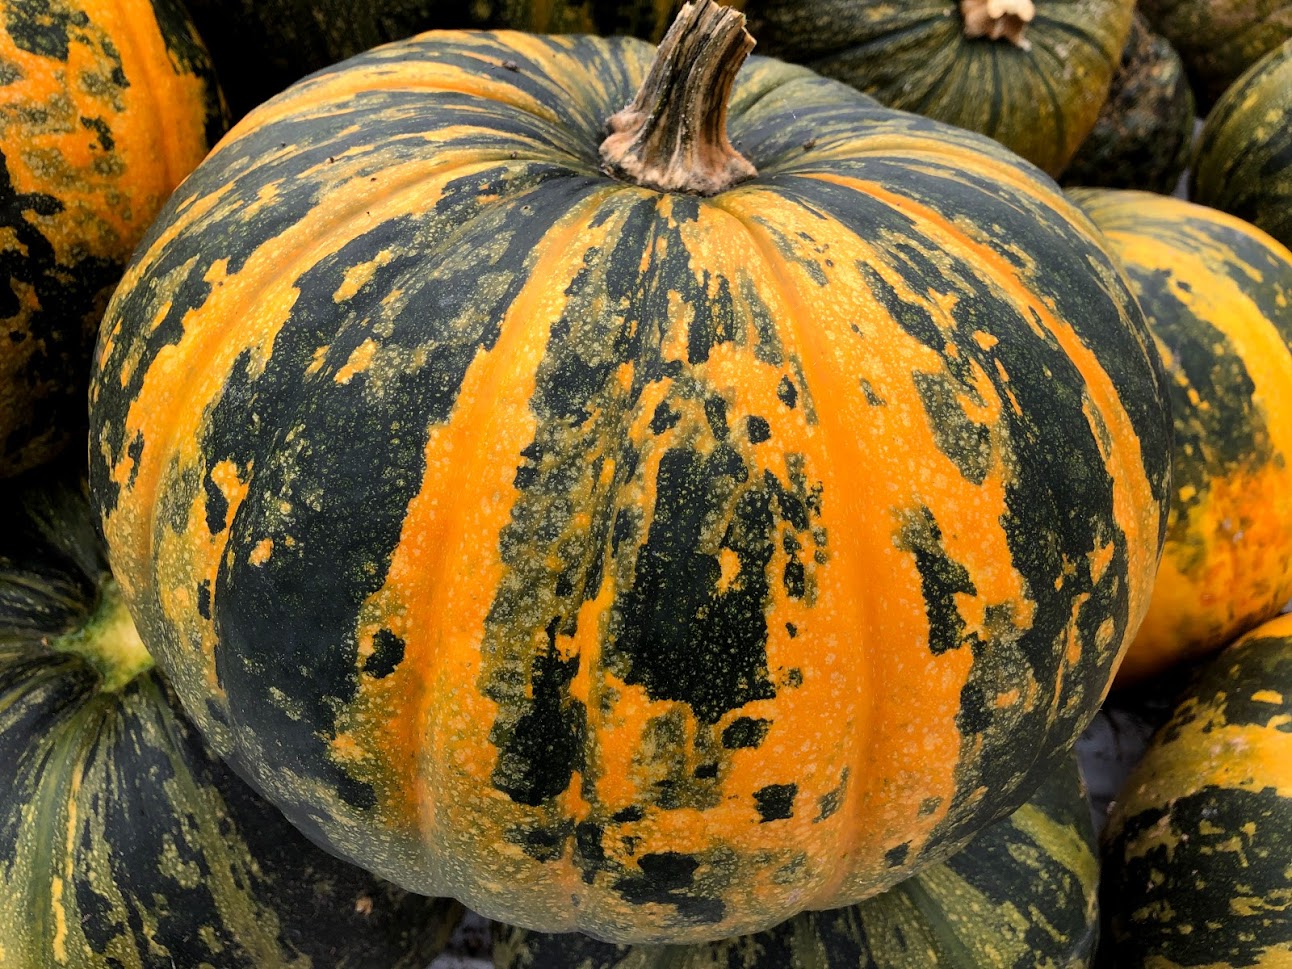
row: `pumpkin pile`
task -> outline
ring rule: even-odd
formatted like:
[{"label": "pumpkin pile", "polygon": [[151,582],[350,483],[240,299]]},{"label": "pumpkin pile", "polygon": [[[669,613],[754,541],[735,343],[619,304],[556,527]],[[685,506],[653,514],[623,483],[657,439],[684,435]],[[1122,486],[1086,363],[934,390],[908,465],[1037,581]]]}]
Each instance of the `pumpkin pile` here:
[{"label": "pumpkin pile", "polygon": [[[1281,149],[1292,92],[1292,17],[1223,0],[1191,0],[1192,18],[1245,32],[1224,51],[1174,46],[1185,7],[1116,0],[745,0],[598,0],[328,3],[149,0],[0,0],[0,197],[6,205],[0,405],[0,763],[16,768],[0,794],[0,967],[422,967],[442,950],[464,906],[494,921],[497,969],[858,969],[862,967],[1277,966],[1292,958],[1292,793],[1287,776],[1292,627],[1274,618],[1292,597],[1292,258],[1292,159]],[[1107,700],[1185,683],[1177,706],[1117,801],[1101,844],[1073,748]],[[1166,197],[1186,168],[1200,204]],[[1193,149],[1194,106],[1215,103]]]}]

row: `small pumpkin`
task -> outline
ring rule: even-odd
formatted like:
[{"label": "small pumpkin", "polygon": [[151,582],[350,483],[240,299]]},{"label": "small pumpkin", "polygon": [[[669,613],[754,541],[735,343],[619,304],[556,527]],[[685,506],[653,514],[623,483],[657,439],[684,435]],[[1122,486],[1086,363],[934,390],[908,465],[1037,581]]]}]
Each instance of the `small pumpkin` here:
[{"label": "small pumpkin", "polygon": [[1292,113],[1292,39],[1254,65],[1219,101],[1206,120],[1195,151],[1189,187],[1191,200],[1228,212],[1261,228],[1286,246],[1292,249],[1292,126],[1287,122]]},{"label": "small pumpkin", "polygon": [[0,536],[0,763],[5,764],[5,783],[0,789],[0,966],[26,969],[61,966],[190,967],[215,965],[225,969],[367,969],[371,966],[420,968],[443,947],[458,911],[453,903],[410,895],[326,854],[311,844],[216,758],[184,717],[166,683],[154,668],[103,560],[87,502],[65,471],[22,476],[0,489],[7,522]]},{"label": "small pumpkin", "polygon": [[1118,672],[1119,685],[1144,678],[1181,661],[1210,653],[1279,611],[1292,596],[1292,386],[1292,253],[1261,231],[1231,216],[1181,200],[1146,193],[1078,190],[1071,194],[1103,232],[1125,269],[1167,368],[1175,429],[1174,488],[1165,547],[1149,610]]},{"label": "small pumpkin", "polygon": [[1180,53],[1190,76],[1198,101],[1204,112],[1211,108],[1240,75],[1269,52],[1292,38],[1292,4],[1285,0],[1139,0],[1139,9],[1157,32],[1165,36]]},{"label": "small pumpkin", "polygon": [[1058,966],[1074,969],[1091,965],[1099,933],[1097,888],[1099,863],[1089,805],[1074,755],[1050,775],[1029,801],[1009,817],[986,828],[963,850],[875,897],[845,909],[805,913],[759,934],[694,946],[617,946],[574,933],[548,935],[496,924],[493,962],[497,969],[784,969],[791,966],[818,969],[897,969],[932,966],[948,969],[1048,969]]},{"label": "small pumpkin", "polygon": [[1292,615],[1282,615],[1245,635],[1210,662],[1180,699],[1169,722],[1161,728],[1115,803],[1107,833],[1102,893],[1108,942],[1120,967],[1240,967],[1280,969],[1292,963],[1292,919],[1288,832],[1292,829],[1292,631]]},{"label": "small pumpkin", "polygon": [[1090,719],[1147,601],[1166,517],[1170,428],[1161,370],[1133,298],[1084,217],[1032,168],[986,138],[883,107],[851,88],[768,58],[737,68],[749,44],[736,15],[707,1],[688,8],[651,74],[653,48],[635,39],[440,32],[384,47],[311,77],[249,115],[172,199],[114,298],[101,338],[92,393],[92,486],[114,565],[141,631],[205,735],[290,816],[337,852],[418,892],[455,895],[485,916],[549,931],[576,929],[619,941],[700,941],[764,929],[804,908],[849,905],[938,860],[1027,799]]},{"label": "small pumpkin", "polygon": [[85,433],[85,394],[95,333],[108,298],[133,248],[172,189],[200,161],[221,130],[221,109],[208,58],[178,0],[0,0],[0,477],[16,474],[52,458],[69,441]]},{"label": "small pumpkin", "polygon": [[1148,190],[1170,195],[1189,162],[1195,122],[1194,98],[1178,55],[1165,39],[1150,31],[1142,17],[1136,13],[1119,69],[1114,76],[1110,92],[1094,126],[1060,179],[1067,185]]},{"label": "small pumpkin", "polygon": [[880,0],[748,0],[745,6],[760,42],[760,52],[805,64],[823,74],[846,82],[893,107],[912,111],[991,136],[1052,175],[1062,172],[1094,125],[1107,96],[1130,31],[1134,0]]}]

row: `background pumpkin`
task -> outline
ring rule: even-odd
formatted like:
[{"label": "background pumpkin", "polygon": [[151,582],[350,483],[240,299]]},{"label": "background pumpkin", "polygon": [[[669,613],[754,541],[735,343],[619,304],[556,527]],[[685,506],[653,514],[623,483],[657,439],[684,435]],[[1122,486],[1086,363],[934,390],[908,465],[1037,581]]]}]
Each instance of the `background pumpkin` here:
[{"label": "background pumpkin", "polygon": [[1286,246],[1292,248],[1292,125],[1287,124],[1292,112],[1292,39],[1253,66],[1223,97],[1208,116],[1196,148],[1189,189],[1190,198],[1202,204],[1226,211],[1263,229]]},{"label": "background pumpkin", "polygon": [[1292,38],[1292,4],[1285,0],[1139,0],[1139,8],[1155,30],[1165,36],[1179,51],[1190,75],[1198,101],[1204,111],[1209,110],[1241,74],[1270,51]]},{"label": "background pumpkin", "polygon": [[1118,672],[1119,684],[1153,674],[1178,661],[1212,652],[1277,612],[1292,596],[1292,366],[1292,253],[1261,231],[1231,216],[1180,200],[1145,193],[1077,190],[1071,195],[1088,212],[1122,262],[1169,372],[1175,431],[1175,486],[1165,547],[1149,610]]},{"label": "background pumpkin", "polygon": [[173,187],[199,162],[222,129],[219,102],[207,56],[177,0],[1,0],[0,5],[0,413],[0,477],[14,474],[52,458],[68,441],[85,433],[85,395],[94,336],[106,302],[135,244]]},{"label": "background pumpkin", "polygon": [[1292,913],[1289,909],[1288,834],[1292,822],[1292,615],[1283,615],[1255,629],[1215,658],[1180,699],[1170,721],[1156,734],[1150,748],[1117,799],[1109,824],[1102,895],[1110,946],[1117,951],[1117,966],[1242,967],[1277,969],[1292,962]]},{"label": "background pumpkin", "polygon": [[[653,53],[639,40],[459,33],[391,45],[314,76],[249,116],[181,189],[142,246],[103,327],[93,390],[93,487],[115,568],[148,642],[206,735],[314,838],[414,890],[458,896],[482,914],[516,924],[634,941],[715,939],[777,923],[805,906],[836,907],[882,890],[1023,803],[1098,707],[1122,644],[1144,610],[1166,517],[1169,427],[1160,368],[1131,295],[1085,219],[1030,167],[985,138],[882,107],[852,89],[775,60],[752,59],[736,81],[731,132],[762,174],[712,198],[646,189],[602,174],[598,153],[607,117],[632,98]],[[714,130],[711,76],[699,70],[692,131]]]},{"label": "background pumpkin", "polygon": [[905,0],[901,4],[883,0],[750,0],[746,5],[762,53],[799,62],[877,97],[882,102],[989,135],[1055,176],[1062,171],[1092,128],[1105,101],[1130,30],[1134,0],[1013,0],[1005,7],[1035,14],[1028,23],[1002,18],[1004,33],[999,39],[966,36],[965,6],[987,9],[979,0]]},{"label": "background pumpkin", "polygon": [[1192,147],[1195,118],[1195,102],[1179,56],[1164,38],[1151,32],[1138,12],[1108,97],[1090,133],[1061,177],[1065,184],[1095,187],[1138,189],[1171,194],[1187,165]]},{"label": "background pumpkin", "polygon": [[85,496],[61,473],[23,476],[0,490],[7,517],[0,539],[0,760],[7,768],[0,794],[0,966],[27,969],[58,966],[187,967],[215,965],[225,969],[367,969],[374,966],[420,968],[442,948],[459,910],[454,903],[407,894],[315,848],[217,760],[185,719],[143,647],[103,560]]},{"label": "background pumpkin", "polygon": [[494,960],[497,969],[788,969],[903,969],[920,965],[949,969],[1047,969],[1058,966],[1074,969],[1090,965],[1098,937],[1098,860],[1089,807],[1074,755],[1064,766],[1050,775],[1028,802],[1008,818],[986,828],[964,850],[875,897],[846,909],[805,913],[760,934],[690,947],[617,946],[574,933],[549,935],[496,925]]}]

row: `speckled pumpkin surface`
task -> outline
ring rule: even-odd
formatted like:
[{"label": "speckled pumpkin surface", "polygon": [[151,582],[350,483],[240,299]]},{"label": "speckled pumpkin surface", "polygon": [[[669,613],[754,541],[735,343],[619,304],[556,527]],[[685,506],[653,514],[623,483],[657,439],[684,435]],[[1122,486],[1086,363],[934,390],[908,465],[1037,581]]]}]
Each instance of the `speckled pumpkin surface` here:
[{"label": "speckled pumpkin surface", "polygon": [[1195,101],[1178,55],[1165,39],[1151,32],[1138,12],[1106,103],[1090,133],[1060,179],[1066,185],[1147,190],[1170,195],[1187,166],[1191,152],[1195,119]]},{"label": "speckled pumpkin surface", "polygon": [[1020,29],[1018,44],[1005,37],[967,37],[958,0],[826,0],[749,0],[745,6],[759,42],[759,52],[803,63],[824,74],[844,81],[888,104],[989,135],[1053,175],[1063,170],[1092,128],[1105,101],[1130,30],[1133,0],[1035,0],[1033,18]]},{"label": "speckled pumpkin surface", "polygon": [[1249,633],[1211,662],[1184,696],[1119,795],[1107,831],[1102,893],[1109,945],[1120,967],[1284,969],[1292,963],[1292,847],[1292,615],[1283,615]]},{"label": "speckled pumpkin surface", "polygon": [[736,80],[729,130],[760,174],[712,197],[660,192],[602,175],[597,158],[606,118],[632,99],[653,53],[642,41],[461,32],[389,46],[314,77],[247,118],[176,195],[140,250],[103,328],[92,394],[92,485],[115,568],[148,641],[206,735],[302,827],[343,854],[420,892],[456,895],[485,916],[550,931],[579,928],[616,941],[699,941],[759,930],[808,907],[835,908],[881,891],[1019,806],[1051,771],[1098,706],[1124,643],[1145,610],[1169,498],[1169,421],[1162,372],[1133,298],[1083,216],[1028,166],[985,138],[881,107],[851,88],[777,61],[752,58]]},{"label": "speckled pumpkin surface", "polygon": [[1193,83],[1200,106],[1205,111],[1218,101],[1235,80],[1257,61],[1292,37],[1292,4],[1286,0],[1139,0],[1138,7],[1157,32],[1168,38],[1181,54]]},{"label": "speckled pumpkin surface", "polygon": [[1263,229],[1292,249],[1292,122],[1292,39],[1260,61],[1229,90],[1207,118],[1196,148],[1190,180],[1190,199],[1230,213]]},{"label": "speckled pumpkin surface", "polygon": [[1072,196],[1086,209],[1122,261],[1169,373],[1175,429],[1174,492],[1164,553],[1148,613],[1118,673],[1119,683],[1144,677],[1179,661],[1212,652],[1274,614],[1292,597],[1292,313],[1292,253],[1270,237],[1235,218],[1181,200],[1137,192],[1074,191]]},{"label": "speckled pumpkin surface", "polygon": [[84,433],[85,394],[94,335],[109,296],[135,244],[174,186],[200,161],[220,127],[219,107],[209,62],[177,0],[1,0],[0,5],[0,476],[12,475],[51,458],[67,441]]},{"label": "speckled pumpkin surface", "polygon": [[443,946],[459,909],[452,903],[407,894],[318,850],[216,759],[187,720],[142,646],[102,558],[86,499],[67,478],[27,475],[0,489],[7,520],[0,536],[0,763],[6,766],[0,794],[0,966],[6,969],[219,967],[223,969],[421,968]]},{"label": "speckled pumpkin surface", "polygon": [[1077,969],[1091,965],[1098,936],[1098,859],[1088,803],[1074,757],[1053,773],[1028,802],[1008,818],[990,826],[947,862],[929,868],[880,895],[845,909],[806,913],[765,932],[699,946],[617,946],[574,933],[548,935],[497,925],[493,955],[497,969],[861,969]]}]

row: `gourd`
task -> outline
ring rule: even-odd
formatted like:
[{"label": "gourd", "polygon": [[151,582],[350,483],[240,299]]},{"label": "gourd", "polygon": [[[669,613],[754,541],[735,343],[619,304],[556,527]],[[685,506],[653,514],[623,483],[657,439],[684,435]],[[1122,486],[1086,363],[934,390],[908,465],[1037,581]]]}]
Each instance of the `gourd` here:
[{"label": "gourd", "polygon": [[221,109],[208,58],[177,0],[2,0],[0,8],[0,274],[0,477],[13,475],[51,459],[72,439],[83,440],[86,385],[95,333],[106,302],[132,250],[172,189],[199,162],[221,131]]},{"label": "gourd", "polygon": [[1170,195],[1189,162],[1195,121],[1195,102],[1179,57],[1167,41],[1150,30],[1137,12],[1119,69],[1114,76],[1110,92],[1094,126],[1060,179],[1066,185],[1147,190]]},{"label": "gourd", "polygon": [[854,89],[769,58],[748,61],[740,17],[707,2],[688,8],[651,75],[652,47],[633,39],[443,32],[384,47],[311,77],[249,115],[172,199],[118,290],[102,331],[91,395],[93,492],[115,570],[144,638],[204,734],[284,812],[334,851],[417,892],[458,897],[484,916],[551,932],[577,928],[614,941],[700,941],[760,930],[803,909],[849,905],[940,859],[1028,798],[1089,720],[1147,603],[1169,497],[1169,422],[1162,374],[1136,304],[1085,218],[1031,168],[985,138],[880,106]]},{"label": "gourd", "polygon": [[799,966],[815,969],[905,969],[916,966],[936,966],[942,969],[1044,969],[1056,966],[1077,969],[1091,965],[1099,933],[1097,885],[1099,865],[1091,814],[1075,758],[1070,756],[1017,812],[985,829],[963,850],[877,896],[845,909],[805,913],[756,935],[693,946],[619,946],[572,933],[551,936],[497,924],[493,958],[496,969],[784,969]]},{"label": "gourd", "polygon": [[1208,654],[1276,613],[1292,596],[1292,358],[1292,253],[1261,231],[1231,216],[1177,199],[1135,192],[1073,191],[1072,196],[1084,207],[1122,262],[1167,368],[1175,429],[1174,486],[1166,543],[1149,610],[1118,672],[1118,685],[1157,674],[1173,664]]},{"label": "gourd", "polygon": [[803,63],[823,74],[847,82],[893,107],[912,111],[991,136],[1054,176],[1063,170],[1094,125],[1107,96],[1130,31],[1133,0],[906,0],[898,4],[888,0],[748,0],[745,6],[763,53]]},{"label": "gourd", "polygon": [[1292,615],[1282,615],[1249,632],[1210,662],[1178,702],[1170,721],[1162,727],[1116,801],[1107,832],[1102,893],[1109,947],[1117,952],[1117,966],[1236,966],[1277,969],[1292,961],[1292,921],[1288,913],[1288,833],[1292,814]]},{"label": "gourd", "polygon": [[451,902],[410,895],[317,849],[218,760],[183,716],[166,682],[153,667],[103,559],[86,498],[71,473],[61,466],[8,481],[0,491],[7,519],[0,537],[0,761],[6,768],[0,795],[0,965],[10,969],[106,966],[156,968],[214,966],[224,969],[365,969],[372,966],[421,968],[443,947],[459,909]]},{"label": "gourd", "polygon": [[1208,116],[1195,150],[1189,188],[1190,198],[1199,203],[1228,212],[1257,226],[1292,249],[1292,128],[1287,122],[1292,106],[1292,39],[1259,61],[1224,95]]}]

